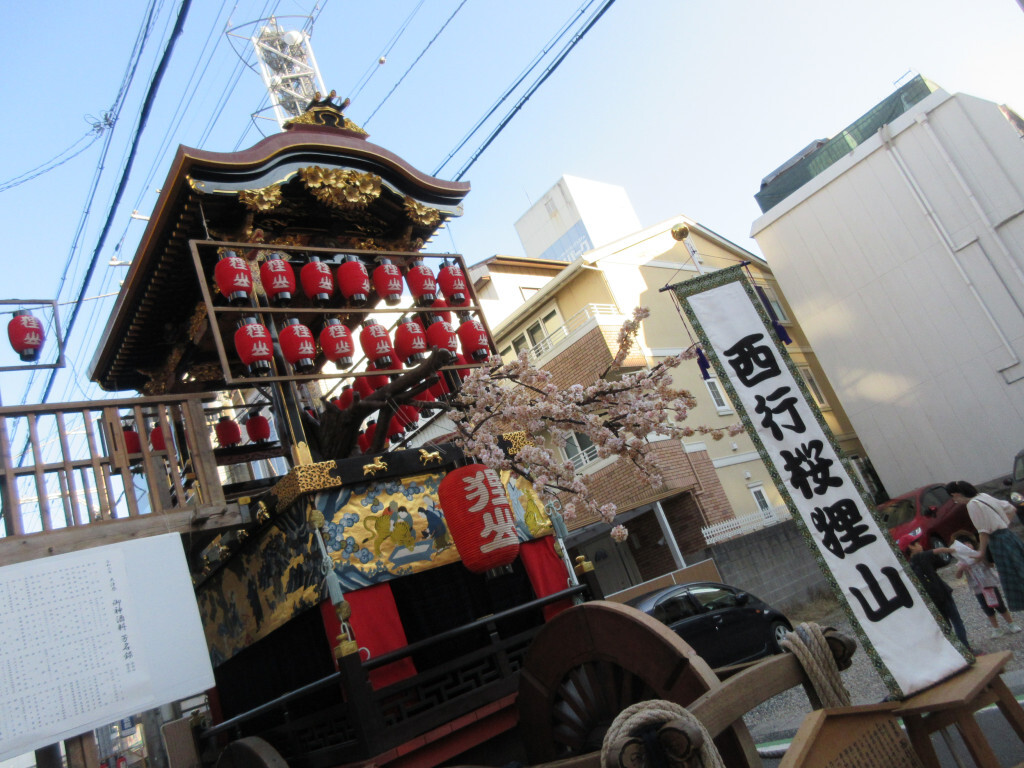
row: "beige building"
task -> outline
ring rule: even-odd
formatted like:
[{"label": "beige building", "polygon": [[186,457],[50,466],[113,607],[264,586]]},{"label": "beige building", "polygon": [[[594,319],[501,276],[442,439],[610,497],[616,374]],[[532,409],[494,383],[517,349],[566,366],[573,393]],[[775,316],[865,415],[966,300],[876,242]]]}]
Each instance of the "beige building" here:
[{"label": "beige building", "polygon": [[[866,467],[863,451],[801,330],[796,324],[764,260],[681,215],[592,250],[570,262],[495,256],[469,269],[503,358],[510,359],[525,349],[537,365],[552,372],[560,386],[592,381],[605,370],[616,352],[619,327],[638,305],[651,309],[626,367],[650,366],[693,345],[696,340],[676,305],[673,292],[660,289],[705,272],[745,262],[755,284],[763,287],[780,321],[794,341],[787,347],[845,454]],[[581,518],[569,524],[571,554],[585,554],[596,564],[606,590],[621,589],[706,557],[706,545],[789,518],[780,497],[751,440],[744,435],[718,440],[697,433],[682,441],[662,439],[653,446],[666,483],[654,490],[623,463],[600,459],[584,436],[568,442],[564,453],[586,476],[598,500],[615,502],[630,533],[629,543],[616,546],[608,535],[608,524]],[[717,379],[703,379],[696,360],[684,363],[674,374],[675,386],[693,391],[698,402],[685,423],[722,428],[739,420]],[[672,231],[682,224],[690,231],[685,241],[677,240]]]}]

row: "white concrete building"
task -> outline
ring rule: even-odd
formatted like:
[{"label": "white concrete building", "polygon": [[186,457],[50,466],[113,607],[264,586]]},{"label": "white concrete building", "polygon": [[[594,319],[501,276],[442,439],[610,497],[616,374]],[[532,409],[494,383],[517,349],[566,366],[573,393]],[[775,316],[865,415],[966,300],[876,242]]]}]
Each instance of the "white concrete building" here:
[{"label": "white concrete building", "polygon": [[993,103],[962,94],[949,94],[917,77],[826,144],[767,177],[758,198],[764,213],[751,230],[883,482],[892,495],[932,482],[960,479],[979,483],[1010,471],[1013,455],[1024,446],[1024,142],[1018,128],[1021,118]]}]

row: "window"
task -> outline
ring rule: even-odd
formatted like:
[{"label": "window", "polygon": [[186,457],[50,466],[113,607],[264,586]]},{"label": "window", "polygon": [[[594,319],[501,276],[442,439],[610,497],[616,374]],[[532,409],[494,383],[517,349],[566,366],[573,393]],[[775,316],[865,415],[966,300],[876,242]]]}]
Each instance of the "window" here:
[{"label": "window", "polygon": [[573,464],[577,471],[597,458],[597,448],[585,434],[575,432],[571,435],[567,436],[564,450],[567,457]]},{"label": "window", "polygon": [[789,323],[790,321],[775,290],[768,286],[761,286],[763,289],[768,301],[775,313],[777,318],[780,323]]},{"label": "window", "polygon": [[654,618],[664,623],[669,624],[697,615],[698,611],[687,592],[671,595],[656,605],[652,614]]},{"label": "window", "polygon": [[828,407],[828,402],[824,396],[822,390],[817,381],[811,369],[805,366],[800,366],[798,369],[815,403],[820,407]]},{"label": "window", "polygon": [[736,595],[733,591],[724,588],[707,586],[709,587],[696,587],[690,590],[690,594],[707,610],[710,611],[733,607],[738,605]]},{"label": "window", "polygon": [[717,379],[706,379],[704,383],[706,385],[714,405],[719,414],[730,413],[732,410],[727,402],[719,384]]},{"label": "window", "polygon": [[761,485],[756,485],[749,488],[753,496],[758,509],[766,518],[772,517],[772,508]]}]

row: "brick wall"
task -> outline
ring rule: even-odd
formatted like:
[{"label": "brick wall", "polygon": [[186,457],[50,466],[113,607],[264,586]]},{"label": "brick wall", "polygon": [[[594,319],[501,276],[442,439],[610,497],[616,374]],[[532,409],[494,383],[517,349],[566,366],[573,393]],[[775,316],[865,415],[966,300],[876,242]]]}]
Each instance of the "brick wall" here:
[{"label": "brick wall", "polygon": [[613,359],[613,355],[599,327],[594,327],[556,356],[545,364],[544,368],[552,374],[554,383],[562,388],[578,383],[588,385],[596,380],[608,367]]},{"label": "brick wall", "polygon": [[719,480],[711,459],[706,451],[697,451],[689,454],[703,491],[700,501],[706,520],[702,525],[707,525],[733,518],[735,514]]}]

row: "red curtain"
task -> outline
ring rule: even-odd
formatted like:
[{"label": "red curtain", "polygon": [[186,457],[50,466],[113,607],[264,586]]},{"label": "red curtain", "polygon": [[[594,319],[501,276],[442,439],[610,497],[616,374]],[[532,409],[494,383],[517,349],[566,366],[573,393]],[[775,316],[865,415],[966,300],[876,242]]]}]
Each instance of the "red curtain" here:
[{"label": "red curtain", "polygon": [[[374,658],[388,651],[404,647],[408,644],[389,583],[385,582],[345,594],[352,609],[349,621],[362,655],[366,659],[365,648],[369,653],[369,658]],[[374,689],[379,689],[416,674],[415,666],[409,657],[370,671],[369,679]]]},{"label": "red curtain", "polygon": [[[520,543],[520,557],[525,567],[535,595],[539,598],[564,590],[569,586],[567,571],[564,562],[554,550],[554,536],[545,536],[540,538]],[[543,609],[545,620],[549,620],[554,616],[572,605],[572,601],[567,599],[548,605]]]}]

